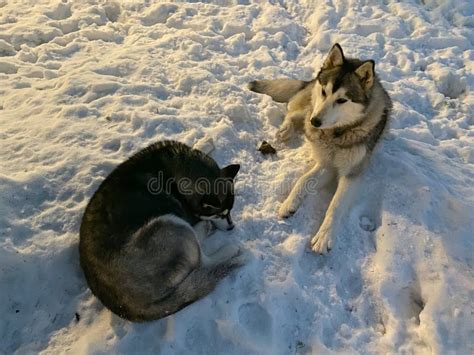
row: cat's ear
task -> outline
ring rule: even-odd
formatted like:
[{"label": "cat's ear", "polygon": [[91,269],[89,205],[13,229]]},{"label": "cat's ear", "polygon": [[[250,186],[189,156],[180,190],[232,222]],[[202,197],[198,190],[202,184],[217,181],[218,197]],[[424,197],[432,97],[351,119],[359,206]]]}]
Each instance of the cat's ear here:
[{"label": "cat's ear", "polygon": [[344,55],[341,46],[337,43],[333,45],[333,46],[329,52],[323,64],[322,69],[331,69],[340,66],[342,66],[344,62]]},{"label": "cat's ear", "polygon": [[238,164],[231,164],[222,169],[222,176],[228,178],[234,179],[240,169],[240,165]]}]

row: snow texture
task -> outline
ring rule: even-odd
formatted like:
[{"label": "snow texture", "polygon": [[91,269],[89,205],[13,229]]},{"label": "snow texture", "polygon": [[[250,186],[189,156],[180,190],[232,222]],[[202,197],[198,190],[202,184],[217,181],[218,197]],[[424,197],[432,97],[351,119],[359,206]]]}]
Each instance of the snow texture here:
[{"label": "snow texture", "polygon": [[[0,353],[120,353],[207,354],[404,353],[466,354],[474,352],[473,303],[474,120],[474,2],[463,0],[358,1],[354,0],[232,1],[163,3],[148,1],[0,1]],[[206,136],[214,141],[213,156],[219,164],[242,163],[236,184],[237,196],[233,216],[238,228],[231,232],[218,232],[209,239],[208,249],[226,243],[240,243],[248,252],[247,264],[226,280],[209,296],[166,319],[143,324],[127,323],[104,308],[88,289],[78,261],[78,229],[86,203],[105,176],[120,162],[150,143],[171,138],[191,145]],[[348,56],[375,59],[378,74],[395,103],[390,131],[374,154],[355,202],[343,220],[333,251],[323,257],[308,251],[309,241],[321,223],[332,189],[306,200],[301,209],[289,220],[278,220],[276,211],[292,184],[310,161],[310,153],[298,139],[287,146],[273,141],[286,107],[247,90],[246,83],[255,79],[283,77],[310,79],[315,75],[332,43],[339,42]],[[264,156],[256,150],[265,139],[278,149],[277,155]]]}]

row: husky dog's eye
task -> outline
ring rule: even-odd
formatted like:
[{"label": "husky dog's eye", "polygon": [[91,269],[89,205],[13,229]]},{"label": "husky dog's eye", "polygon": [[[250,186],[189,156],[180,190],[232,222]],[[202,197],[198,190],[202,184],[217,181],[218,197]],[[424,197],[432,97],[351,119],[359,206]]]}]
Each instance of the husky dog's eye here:
[{"label": "husky dog's eye", "polygon": [[226,218],[226,216],[227,216],[229,212],[228,209],[225,210],[219,213],[219,217],[222,218]]},{"label": "husky dog's eye", "polygon": [[347,99],[341,98],[335,101],[339,104],[342,104],[348,101]]},{"label": "husky dog's eye", "polygon": [[220,208],[221,207],[211,205],[209,204],[203,203],[202,206],[204,209],[215,210],[219,210]]},{"label": "husky dog's eye", "polygon": [[321,92],[323,97],[326,97],[326,93],[324,89],[322,88],[321,90],[323,91]]}]

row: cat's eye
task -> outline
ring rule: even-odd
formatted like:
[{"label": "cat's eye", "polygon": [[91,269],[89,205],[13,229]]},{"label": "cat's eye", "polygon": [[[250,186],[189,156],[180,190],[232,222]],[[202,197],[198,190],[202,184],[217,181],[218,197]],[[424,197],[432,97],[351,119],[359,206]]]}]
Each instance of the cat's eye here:
[{"label": "cat's eye", "polygon": [[335,101],[339,104],[342,104],[348,101],[347,99],[341,98],[339,99],[338,99]]}]

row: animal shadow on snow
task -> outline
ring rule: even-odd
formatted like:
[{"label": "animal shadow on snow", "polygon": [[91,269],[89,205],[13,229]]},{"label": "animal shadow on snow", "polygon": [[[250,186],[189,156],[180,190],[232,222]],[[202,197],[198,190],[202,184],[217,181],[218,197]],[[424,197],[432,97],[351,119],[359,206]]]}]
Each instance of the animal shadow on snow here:
[{"label": "animal shadow on snow", "polygon": [[[387,193],[383,202],[383,211],[387,213],[387,220],[382,220],[382,224],[387,225],[408,222],[412,227],[403,235],[389,237],[399,239],[404,249],[397,251],[409,257],[411,246],[416,250],[418,242],[425,243],[414,235],[410,235],[410,230],[421,231],[440,241],[448,257],[454,256],[461,265],[472,265],[472,253],[467,253],[464,241],[468,239],[474,229],[474,221],[472,217],[472,208],[465,203],[466,198],[456,191],[458,187],[463,188],[468,180],[467,186],[474,184],[474,176],[466,169],[461,159],[454,159],[450,156],[444,156],[437,150],[418,142],[402,138],[395,138],[387,142],[384,152],[386,164],[384,168],[387,182],[386,187]],[[409,272],[405,272],[403,278],[398,281],[396,274],[392,281],[401,291],[388,302],[395,304],[395,309],[401,310],[401,317],[407,320],[414,318],[419,325],[420,315],[431,294],[423,292],[423,288],[415,269],[407,266]],[[425,245],[423,250],[428,261],[431,257],[429,245]],[[395,231],[401,232],[394,226]]]},{"label": "animal shadow on snow", "polygon": [[[67,247],[54,252],[47,256],[39,254],[20,254],[4,249],[0,249],[1,270],[0,277],[0,285],[9,285],[0,291],[0,310],[2,317],[0,324],[0,353],[28,352],[38,352],[47,346],[52,334],[61,329],[77,322],[76,313],[85,285],[78,263],[78,248],[75,242]],[[15,235],[14,229],[11,235]]]}]

